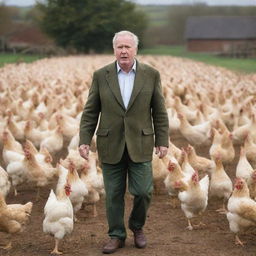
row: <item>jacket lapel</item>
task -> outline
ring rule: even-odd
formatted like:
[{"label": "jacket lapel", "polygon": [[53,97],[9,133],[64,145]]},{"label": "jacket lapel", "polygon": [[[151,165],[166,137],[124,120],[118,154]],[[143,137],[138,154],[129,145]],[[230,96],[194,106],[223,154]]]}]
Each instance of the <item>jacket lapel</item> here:
[{"label": "jacket lapel", "polygon": [[145,83],[146,77],[145,72],[143,68],[139,63],[137,60],[136,67],[136,72],[134,84],[133,89],[129,103],[127,107],[127,112],[132,105],[136,97],[139,93],[143,87]]},{"label": "jacket lapel", "polygon": [[122,107],[124,110],[125,108],[122,98],[118,81],[116,66],[116,62],[115,62],[111,64],[107,70],[106,77],[107,82],[111,90],[118,102]]}]

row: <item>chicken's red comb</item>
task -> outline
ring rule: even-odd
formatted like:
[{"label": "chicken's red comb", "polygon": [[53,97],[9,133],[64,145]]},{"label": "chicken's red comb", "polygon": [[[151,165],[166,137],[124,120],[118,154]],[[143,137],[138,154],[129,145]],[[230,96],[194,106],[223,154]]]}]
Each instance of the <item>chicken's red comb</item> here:
[{"label": "chicken's red comb", "polygon": [[173,171],[175,169],[176,165],[174,162],[169,161],[168,168],[169,171]]}]

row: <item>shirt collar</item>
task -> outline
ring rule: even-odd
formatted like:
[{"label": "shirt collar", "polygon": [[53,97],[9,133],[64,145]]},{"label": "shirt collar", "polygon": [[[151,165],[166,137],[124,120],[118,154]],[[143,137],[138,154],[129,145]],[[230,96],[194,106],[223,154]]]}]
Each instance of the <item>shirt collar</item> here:
[{"label": "shirt collar", "polygon": [[[136,70],[136,60],[134,60],[134,63],[130,72],[133,71],[135,74]],[[117,62],[117,73],[121,72],[119,71],[122,70],[123,71],[119,65],[117,61],[116,64]]]}]

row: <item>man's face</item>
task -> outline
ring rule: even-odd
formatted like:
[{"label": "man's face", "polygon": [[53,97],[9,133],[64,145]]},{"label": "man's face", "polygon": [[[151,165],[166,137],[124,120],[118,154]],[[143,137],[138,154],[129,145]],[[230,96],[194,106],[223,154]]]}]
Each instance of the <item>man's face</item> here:
[{"label": "man's face", "polygon": [[133,39],[130,35],[119,35],[116,40],[114,46],[114,54],[121,68],[125,70],[125,71],[129,71],[129,70],[132,66],[134,62],[134,58],[135,58],[137,52],[137,48]]}]

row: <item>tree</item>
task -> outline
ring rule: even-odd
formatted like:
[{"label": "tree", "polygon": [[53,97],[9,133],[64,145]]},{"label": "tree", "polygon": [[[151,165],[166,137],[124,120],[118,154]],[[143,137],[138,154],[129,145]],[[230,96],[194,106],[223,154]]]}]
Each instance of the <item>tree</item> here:
[{"label": "tree", "polygon": [[7,33],[10,28],[11,23],[12,23],[8,7],[4,6],[6,5],[0,3],[0,35],[5,35],[3,34]]},{"label": "tree", "polygon": [[97,52],[101,52],[110,49],[112,46],[111,41],[115,32],[122,30],[129,30],[135,33],[141,38],[145,29],[147,24],[147,20],[144,13],[135,9],[135,4],[122,0],[75,0],[45,0],[47,1],[37,3],[37,7],[42,11],[42,18],[40,23],[43,30],[56,41],[57,45],[66,48],[74,48],[79,52],[86,52],[93,50]]},{"label": "tree", "polygon": [[11,17],[10,14],[8,7],[3,4],[5,3],[0,2],[0,51],[5,51],[6,45],[6,39],[11,29],[12,23]]}]

